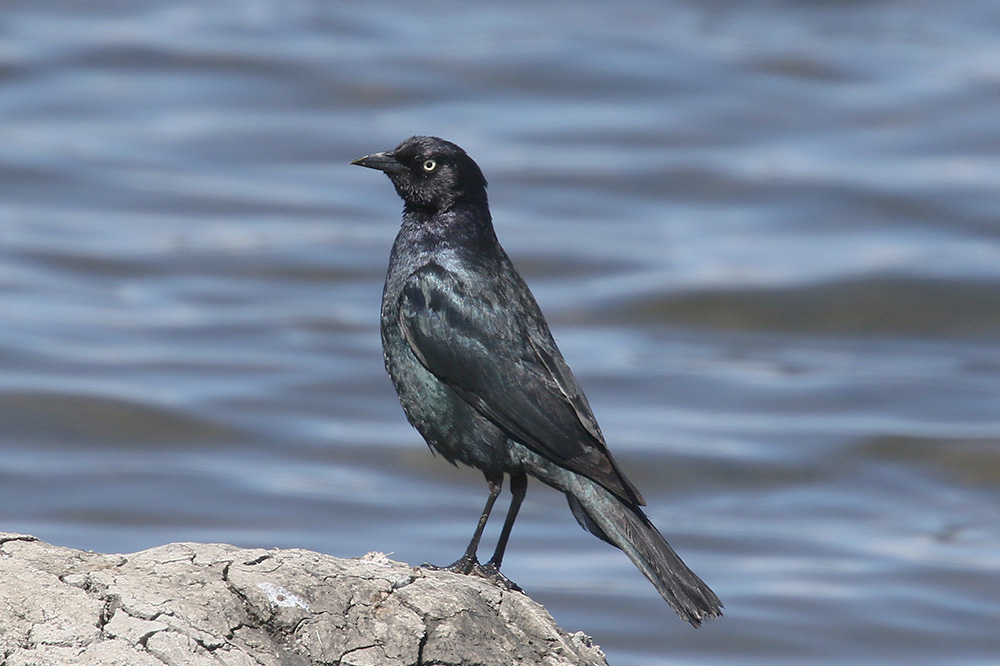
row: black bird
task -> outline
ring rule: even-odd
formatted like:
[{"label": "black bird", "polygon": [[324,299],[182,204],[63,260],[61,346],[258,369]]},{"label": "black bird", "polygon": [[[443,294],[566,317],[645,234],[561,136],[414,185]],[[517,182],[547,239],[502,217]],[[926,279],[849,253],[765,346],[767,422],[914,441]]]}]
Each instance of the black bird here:
[{"label": "black bird", "polygon": [[[385,364],[407,417],[432,448],[453,464],[462,463],[483,471],[490,494],[466,553],[447,569],[484,576],[518,590],[499,571],[509,535],[525,493],[528,474],[566,494],[572,513],[584,529],[623,550],[682,619],[694,625],[721,615],[722,604],[712,590],[685,565],[641,510],[644,500],[611,455],[588,401],[557,347],[535,299],[496,238],[487,199],[487,182],[477,164],[457,145],[436,137],[414,136],[389,151],[367,155],[351,163],[385,172],[404,203],[402,225],[392,248],[381,307],[381,331]],[[494,555],[485,566],[477,561],[478,544],[492,508],[500,492],[505,474],[509,475],[512,499]]]}]

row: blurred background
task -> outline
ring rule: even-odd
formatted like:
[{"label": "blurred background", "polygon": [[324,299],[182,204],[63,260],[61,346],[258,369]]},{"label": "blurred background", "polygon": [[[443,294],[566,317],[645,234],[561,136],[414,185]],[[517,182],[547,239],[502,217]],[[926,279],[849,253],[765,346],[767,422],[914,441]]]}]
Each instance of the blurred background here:
[{"label": "blurred background", "polygon": [[[0,528],[83,549],[123,553],[183,540],[311,549],[347,558],[378,549],[410,564],[452,562],[462,552],[487,494],[480,474],[436,459],[405,421],[383,368],[377,323],[381,284],[402,207],[386,178],[347,163],[417,133],[441,135],[465,147],[487,174],[498,235],[531,285],[623,468],[647,497],[650,517],[727,605],[726,618],[696,631],[679,622],[625,556],[579,529],[560,494],[533,482],[509,548],[504,570],[569,629],[592,634],[614,664],[995,664],[1000,650],[1000,7],[989,1],[733,1],[340,3],[320,0],[90,0],[8,0],[0,17]],[[492,550],[499,518],[482,546]]]}]

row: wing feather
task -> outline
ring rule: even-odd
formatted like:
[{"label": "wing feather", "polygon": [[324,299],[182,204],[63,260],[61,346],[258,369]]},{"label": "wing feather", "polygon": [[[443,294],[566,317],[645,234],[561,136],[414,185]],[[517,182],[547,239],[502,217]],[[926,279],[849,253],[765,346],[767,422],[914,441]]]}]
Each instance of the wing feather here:
[{"label": "wing feather", "polygon": [[466,288],[453,273],[434,263],[413,272],[401,290],[398,326],[419,362],[513,439],[555,463],[593,479],[629,503],[644,504],[640,494],[626,478],[612,458],[584,394],[558,350],[534,301],[502,303]]}]

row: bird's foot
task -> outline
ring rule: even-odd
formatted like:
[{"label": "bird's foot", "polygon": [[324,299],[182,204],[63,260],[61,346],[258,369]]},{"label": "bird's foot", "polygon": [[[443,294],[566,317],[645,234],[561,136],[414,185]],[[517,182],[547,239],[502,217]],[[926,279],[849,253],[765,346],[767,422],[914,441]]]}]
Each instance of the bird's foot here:
[{"label": "bird's foot", "polygon": [[439,566],[427,563],[422,563],[421,568],[436,571],[447,571],[460,574],[467,575],[471,574],[475,568],[482,567],[475,556],[464,556],[452,564],[445,566]]},{"label": "bird's foot", "polygon": [[502,587],[509,591],[524,592],[519,586],[500,572],[498,567],[491,561],[484,565],[479,563],[469,574],[486,579],[494,584]]},{"label": "bird's foot", "polygon": [[448,566],[438,566],[426,563],[422,564],[421,568],[437,571],[448,571],[465,575],[470,575],[484,579],[509,591],[523,592],[522,588],[501,573],[492,561],[482,565],[475,557],[470,558],[464,556],[457,561]]}]

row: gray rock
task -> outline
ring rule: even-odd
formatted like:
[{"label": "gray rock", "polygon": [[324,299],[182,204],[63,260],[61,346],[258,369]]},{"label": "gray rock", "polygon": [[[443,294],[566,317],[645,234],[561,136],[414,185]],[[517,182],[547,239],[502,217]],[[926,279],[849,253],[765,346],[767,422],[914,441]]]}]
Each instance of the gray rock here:
[{"label": "gray rock", "polygon": [[262,666],[503,665],[519,664],[607,666],[602,651],[581,633],[568,634],[557,626],[546,610],[523,594],[502,590],[483,580],[449,573],[412,568],[377,553],[347,560],[303,550],[242,549],[222,544],[175,543],[128,555],[107,555],[54,546],[27,535],[0,533],[0,662],[5,666],[164,666]]}]

